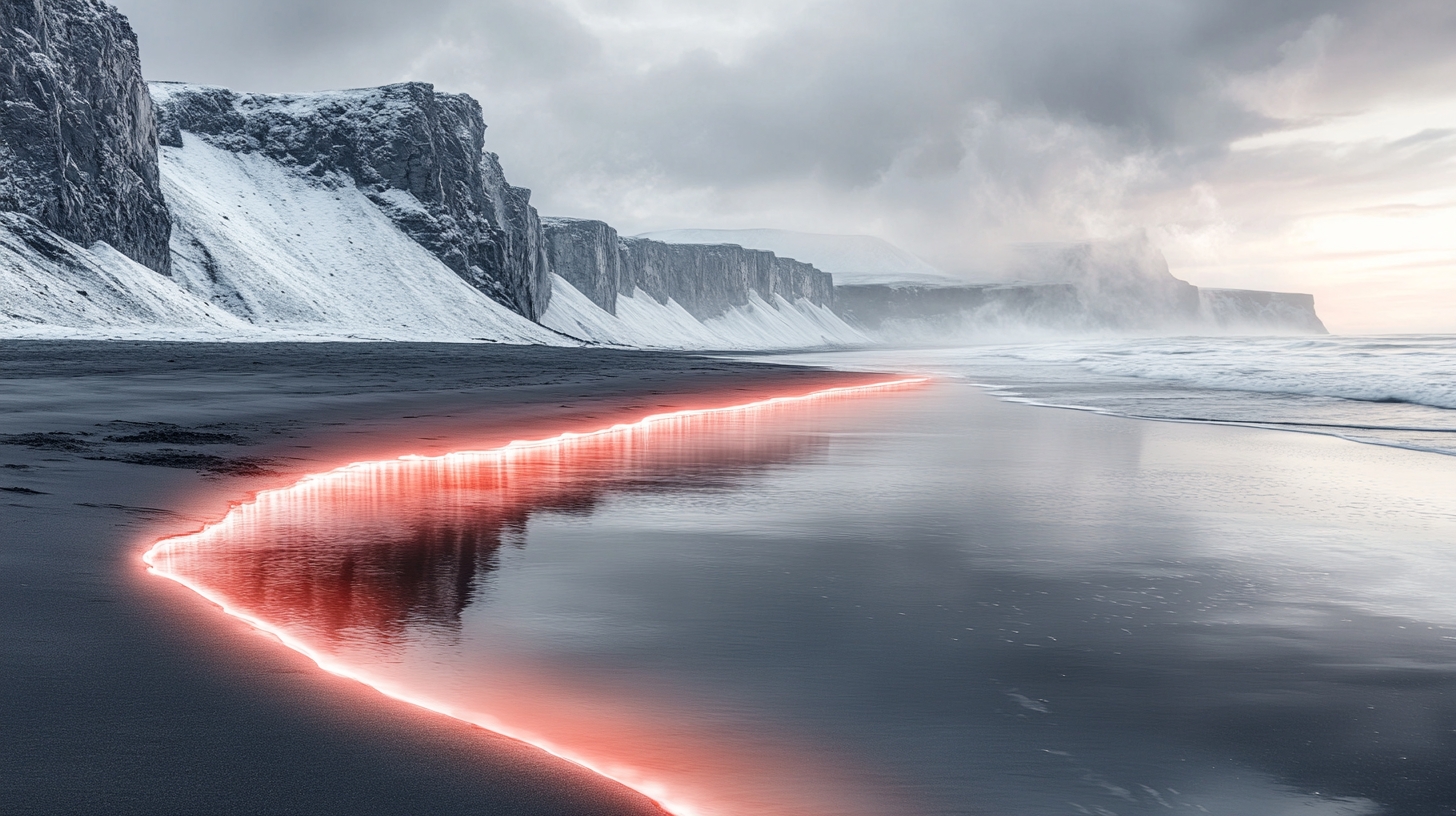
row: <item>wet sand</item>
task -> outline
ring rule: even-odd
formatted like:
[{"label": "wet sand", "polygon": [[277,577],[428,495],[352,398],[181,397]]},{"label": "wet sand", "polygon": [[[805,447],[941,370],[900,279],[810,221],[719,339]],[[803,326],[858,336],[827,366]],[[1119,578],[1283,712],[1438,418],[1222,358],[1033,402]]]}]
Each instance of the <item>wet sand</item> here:
[{"label": "wet sand", "polygon": [[497,735],[383,697],[359,683],[325,674],[303,657],[214,608],[177,584],[146,574],[138,557],[156,538],[196,528],[248,493],[352,461],[493,447],[514,439],[593,429],[667,410],[708,407],[879,379],[860,375],[712,360],[688,355],[596,350],[417,344],[210,344],[7,341],[0,344],[0,698],[0,812],[7,814],[96,813],[121,814],[627,814],[660,812],[650,800],[589,772]]}]

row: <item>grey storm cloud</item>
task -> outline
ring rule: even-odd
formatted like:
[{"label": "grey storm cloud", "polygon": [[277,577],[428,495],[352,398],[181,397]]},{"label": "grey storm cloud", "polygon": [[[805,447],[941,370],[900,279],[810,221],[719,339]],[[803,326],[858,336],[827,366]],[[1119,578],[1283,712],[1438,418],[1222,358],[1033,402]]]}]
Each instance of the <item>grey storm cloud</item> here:
[{"label": "grey storm cloud", "polygon": [[452,0],[322,0],[255,0],[208,2],[189,0],[122,0],[113,4],[129,17],[140,38],[144,69],[150,78],[227,85],[248,91],[303,91],[343,85],[360,86],[388,80],[411,56],[437,36],[441,16],[452,4]]},{"label": "grey storm cloud", "polygon": [[375,85],[398,80],[420,53],[439,43],[489,30],[494,53],[490,66],[498,75],[527,70],[549,70],[571,49],[590,48],[590,41],[573,36],[573,22],[565,11],[551,3],[514,0],[222,0],[200,3],[191,0],[114,0],[118,8],[130,17],[141,38],[144,67],[156,78],[227,85],[243,91],[292,92]]}]

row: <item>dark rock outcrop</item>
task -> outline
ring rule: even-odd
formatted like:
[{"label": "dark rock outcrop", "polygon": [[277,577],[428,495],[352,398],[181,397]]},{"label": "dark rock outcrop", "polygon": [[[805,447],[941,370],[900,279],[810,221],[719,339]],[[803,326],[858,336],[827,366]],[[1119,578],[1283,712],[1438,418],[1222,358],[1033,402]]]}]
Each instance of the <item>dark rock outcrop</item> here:
[{"label": "dark rock outcrop", "polygon": [[619,292],[631,295],[630,290],[623,292],[621,285],[621,255],[618,232],[605,222],[582,219],[549,217],[542,219],[543,235],[551,270],[584,294],[598,306],[612,314],[616,314],[616,300]]},{"label": "dark rock outcrop", "polygon": [[537,320],[550,302],[550,275],[537,212],[530,205],[530,191],[507,183],[497,156],[484,150],[485,125],[479,104],[468,95],[439,93],[428,83],[412,82],[376,88],[294,95],[243,94],[216,87],[154,83],[162,145],[182,147],[184,131],[214,146],[238,153],[259,153],[326,184],[346,179],[359,187],[395,224],[473,286],[526,317]]},{"label": "dark rock outcrop", "polygon": [[164,274],[170,270],[168,243],[172,225],[160,189],[157,156],[157,134],[150,97],[140,71],[136,38],[125,17],[101,0],[5,0],[0,3],[0,211],[22,212],[82,247],[101,240],[136,261]]}]

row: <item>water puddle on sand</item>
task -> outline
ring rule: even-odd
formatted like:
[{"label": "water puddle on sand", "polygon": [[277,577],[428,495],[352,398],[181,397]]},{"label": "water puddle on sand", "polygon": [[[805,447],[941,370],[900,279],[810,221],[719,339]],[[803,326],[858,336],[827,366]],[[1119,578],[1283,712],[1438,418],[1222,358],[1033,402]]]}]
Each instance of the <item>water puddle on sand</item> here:
[{"label": "water puddle on sand", "polygon": [[885,399],[924,380],[903,380],[739,406],[659,416],[597,432],[511,445],[497,450],[357,463],[261,494],[199,532],[160,540],[144,557],[154,573],[175,580],[314,660],[325,670],[358,680],[396,698],[514,737],[597,771],[647,795],[676,816],[906,813],[874,773],[820,741],[780,728],[730,699],[705,700],[648,673],[558,660],[528,637],[534,623],[496,607],[510,565],[520,560],[533,519],[587,516],[624,495],[704,495],[731,489],[760,473],[823,454],[827,437],[815,431],[834,407],[852,401]]}]

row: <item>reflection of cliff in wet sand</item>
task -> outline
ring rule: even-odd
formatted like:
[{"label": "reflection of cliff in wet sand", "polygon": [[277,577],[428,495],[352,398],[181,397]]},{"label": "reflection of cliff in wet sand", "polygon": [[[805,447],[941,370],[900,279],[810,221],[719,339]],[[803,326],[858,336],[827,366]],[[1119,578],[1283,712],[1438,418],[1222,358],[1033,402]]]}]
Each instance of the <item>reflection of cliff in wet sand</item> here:
[{"label": "reflection of cliff in wet sand", "polygon": [[702,733],[712,720],[673,709],[672,694],[554,675],[549,668],[512,655],[507,645],[486,676],[440,677],[444,670],[421,672],[420,652],[455,640],[464,610],[487,599],[484,586],[507,545],[524,542],[527,524],[539,513],[587,514],[619,494],[710,491],[730,488],[764,469],[803,460],[824,449],[825,437],[802,433],[814,403],[908,386],[919,379],[881,385],[838,389],[750,406],[665,415],[595,433],[508,446],[499,450],[354,464],[259,496],[198,533],[163,540],[146,555],[154,571],[183,583],[304,652],[329,671],[350,676],[395,696],[539,745],[634,787],[679,813],[718,813],[730,805],[760,813],[874,812],[871,793],[859,790],[842,802],[823,801],[825,788],[854,789],[846,772],[811,759],[770,734]]},{"label": "reflection of cliff in wet sand", "polygon": [[302,630],[331,644],[352,632],[388,635],[415,625],[454,626],[472,600],[504,541],[520,540],[531,517],[539,513],[590,514],[608,495],[631,491],[702,490],[728,485],[747,472],[802,457],[816,437],[724,437],[725,423],[738,426],[746,417],[723,418],[707,415],[631,427],[623,431],[519,450],[371,463],[348,467],[279,491],[265,492],[214,528],[160,544],[149,559],[159,571],[193,580],[255,616]]}]

